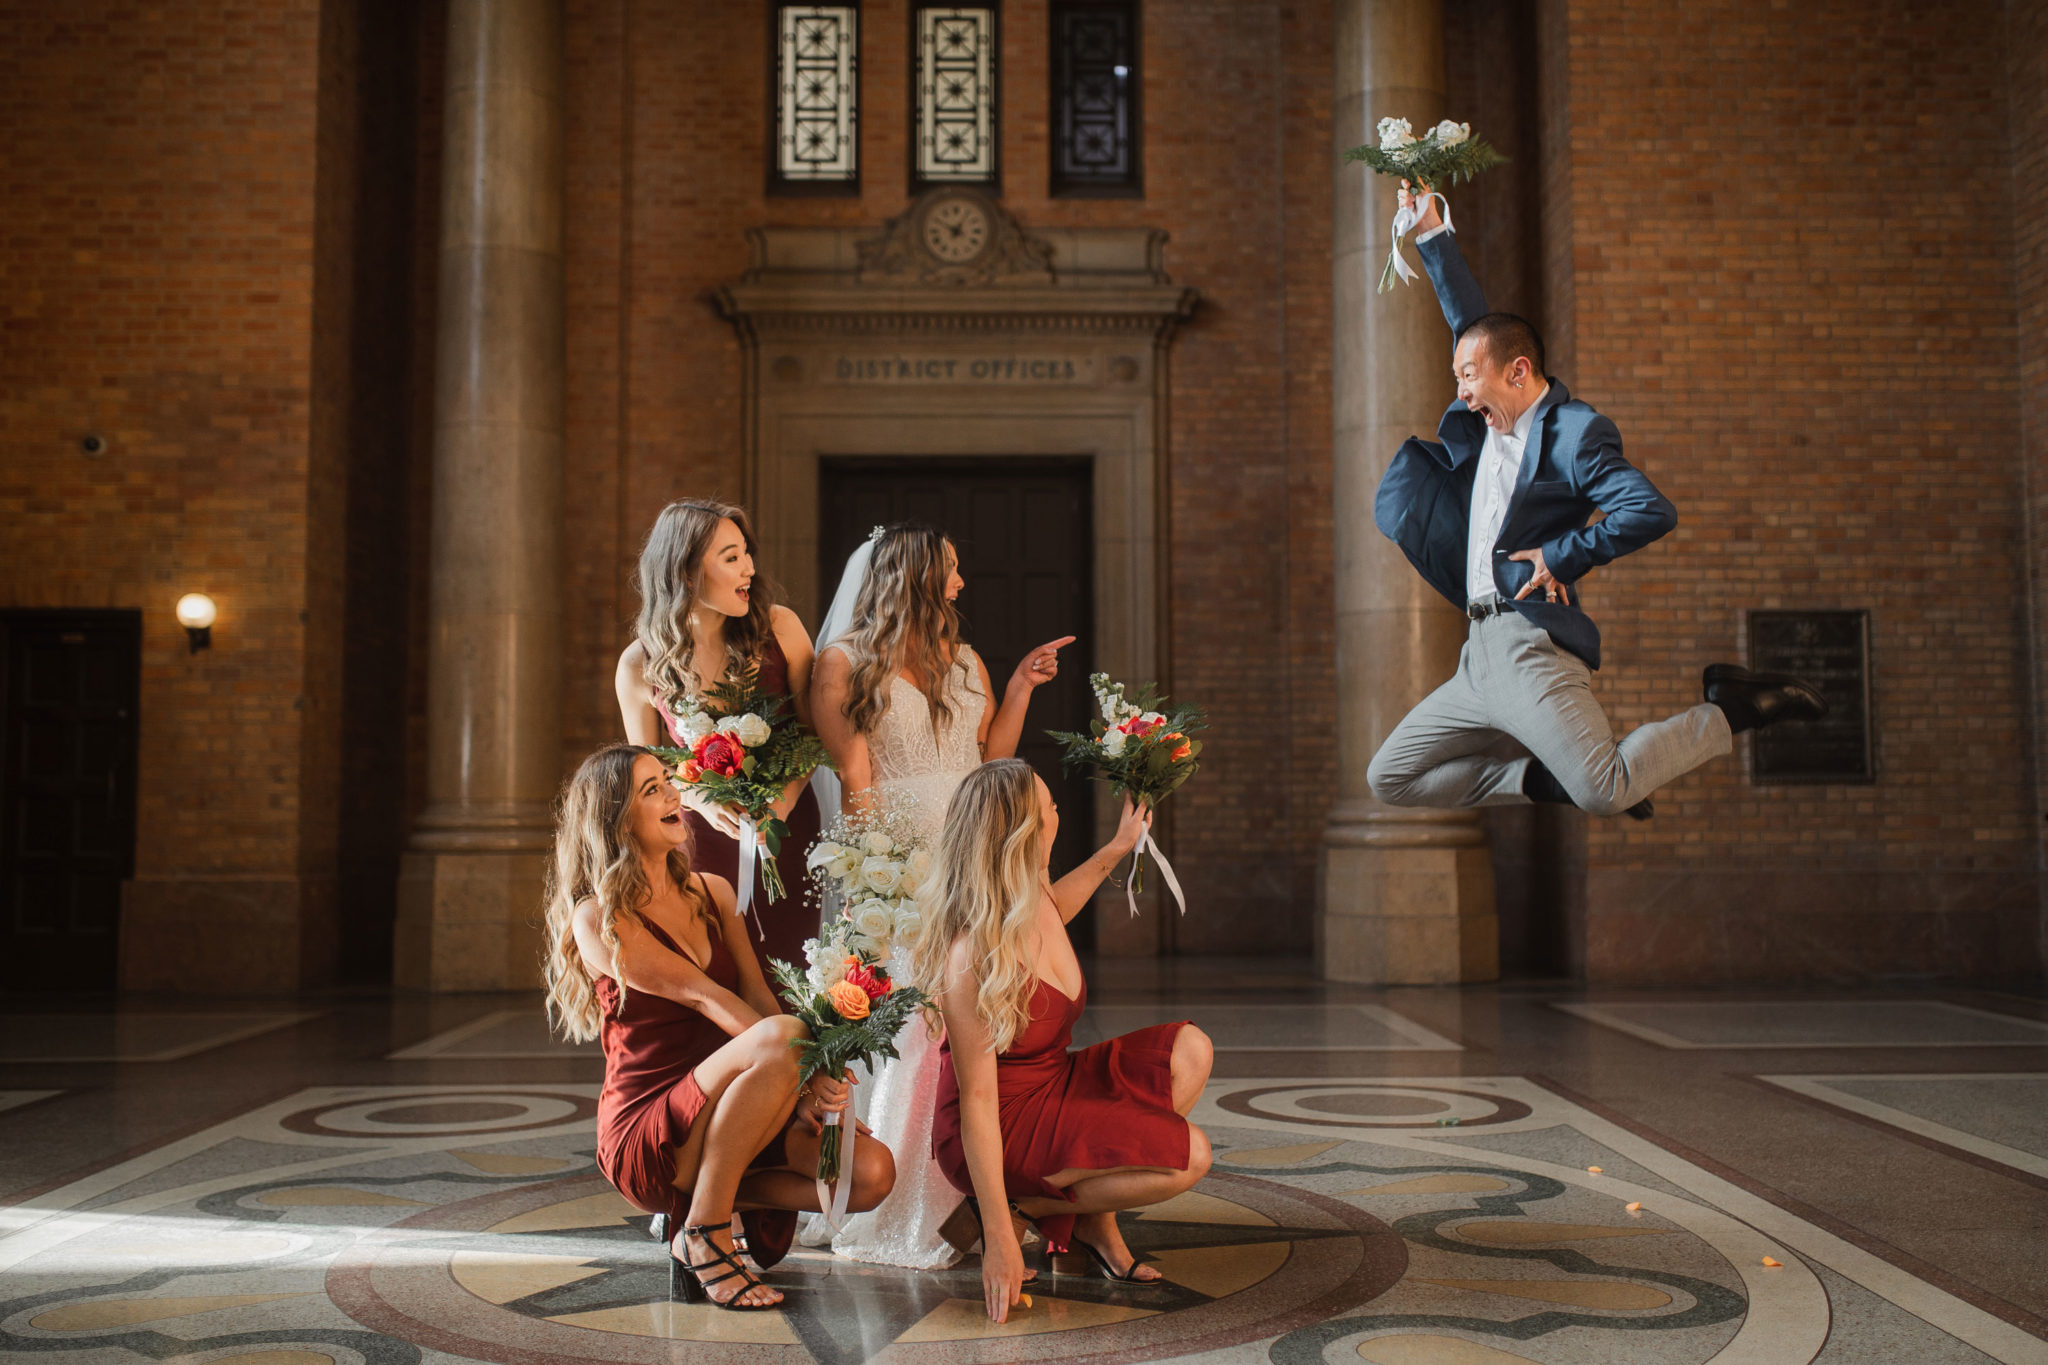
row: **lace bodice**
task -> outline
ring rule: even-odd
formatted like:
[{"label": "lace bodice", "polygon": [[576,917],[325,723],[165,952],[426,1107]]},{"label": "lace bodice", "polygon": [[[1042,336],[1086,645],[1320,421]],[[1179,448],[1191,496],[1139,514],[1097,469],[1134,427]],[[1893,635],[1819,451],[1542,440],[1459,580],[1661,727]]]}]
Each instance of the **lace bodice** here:
[{"label": "lace bodice", "polygon": [[919,828],[934,836],[943,822],[945,808],[959,782],[982,762],[978,739],[981,721],[988,705],[971,648],[963,645],[958,661],[947,677],[946,696],[953,715],[935,734],[929,702],[921,690],[898,675],[890,680],[890,705],[867,740],[875,787],[884,798],[909,797],[908,816]]}]

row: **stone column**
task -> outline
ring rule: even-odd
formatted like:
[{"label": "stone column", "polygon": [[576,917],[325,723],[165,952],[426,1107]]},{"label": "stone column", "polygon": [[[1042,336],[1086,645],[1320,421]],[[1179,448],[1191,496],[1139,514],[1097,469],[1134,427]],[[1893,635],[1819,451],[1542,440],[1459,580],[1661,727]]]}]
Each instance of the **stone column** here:
[{"label": "stone column", "polygon": [[442,991],[524,988],[538,984],[538,921],[552,798],[560,779],[562,469],[565,369],[563,254],[563,26],[561,0],[452,0],[449,6],[440,238],[432,538],[427,799],[401,870],[393,979],[401,986]]},{"label": "stone column", "polygon": [[[1395,199],[1394,182],[1339,162],[1333,208],[1333,407],[1339,780],[1325,835],[1318,947],[1322,973],[1332,980],[1390,984],[1488,980],[1497,975],[1498,951],[1491,865],[1483,831],[1474,813],[1393,809],[1374,801],[1365,779],[1369,761],[1403,714],[1454,671],[1466,621],[1431,589],[1373,524],[1372,503],[1379,480],[1404,438],[1431,435],[1454,390],[1448,377],[1452,343],[1427,280],[1376,296]],[[1333,126],[1336,152],[1373,140],[1380,116],[1406,117],[1420,131],[1446,116],[1441,0],[1334,0]]]}]

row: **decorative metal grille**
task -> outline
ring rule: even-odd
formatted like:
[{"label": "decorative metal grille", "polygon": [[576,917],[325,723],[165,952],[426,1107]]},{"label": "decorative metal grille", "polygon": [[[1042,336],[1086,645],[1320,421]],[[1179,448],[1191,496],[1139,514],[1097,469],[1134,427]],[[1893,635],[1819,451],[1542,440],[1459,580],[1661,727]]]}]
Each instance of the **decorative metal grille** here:
[{"label": "decorative metal grille", "polygon": [[776,179],[793,183],[855,182],[858,171],[857,49],[858,45],[858,9],[851,5],[779,5],[778,9],[776,155]]},{"label": "decorative metal grille", "polygon": [[925,183],[994,183],[996,176],[996,10],[992,7],[925,7],[916,10],[916,84],[915,179]]},{"label": "decorative metal grille", "polygon": [[1136,4],[1070,0],[1052,5],[1052,108],[1053,112],[1052,187],[1054,193],[1137,193],[1140,188]]}]

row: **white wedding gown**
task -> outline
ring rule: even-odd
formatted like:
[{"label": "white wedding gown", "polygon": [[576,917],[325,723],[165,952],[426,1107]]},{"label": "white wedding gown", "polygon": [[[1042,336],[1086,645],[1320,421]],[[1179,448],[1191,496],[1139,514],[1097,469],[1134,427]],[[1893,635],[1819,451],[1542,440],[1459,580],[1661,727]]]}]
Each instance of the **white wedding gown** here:
[{"label": "white wedding gown", "polygon": [[[921,1017],[910,1022],[897,1037],[898,1060],[885,1060],[876,1074],[855,1087],[865,1121],[894,1157],[897,1177],[891,1194],[874,1211],[850,1216],[830,1242],[836,1254],[859,1260],[922,1269],[948,1268],[959,1256],[938,1231],[963,1198],[940,1172],[930,1149],[943,1057],[927,1023]],[[989,699],[982,692],[972,650],[962,647],[961,663],[949,676],[946,697],[953,715],[935,735],[928,701],[918,688],[899,677],[891,681],[890,705],[867,742],[878,798],[902,811],[934,848],[949,800],[964,777],[982,763],[977,734]],[[891,973],[900,980],[908,977],[908,945],[898,943],[892,952]],[[806,1234],[827,1231],[820,1216],[806,1216]]]}]

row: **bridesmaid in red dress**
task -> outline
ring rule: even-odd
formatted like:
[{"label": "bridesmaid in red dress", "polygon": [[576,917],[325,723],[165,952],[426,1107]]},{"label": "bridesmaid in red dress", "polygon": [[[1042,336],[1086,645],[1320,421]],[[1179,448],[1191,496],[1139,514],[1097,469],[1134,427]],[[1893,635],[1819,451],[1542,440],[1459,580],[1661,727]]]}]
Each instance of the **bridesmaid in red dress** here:
[{"label": "bridesmaid in red dress", "polygon": [[[614,682],[629,743],[681,745],[678,729],[684,699],[701,696],[707,686],[749,662],[757,664],[763,689],[782,693],[799,719],[809,723],[808,695],[814,649],[797,614],[773,602],[771,584],[755,570],[756,542],[745,512],[735,505],[686,499],[666,506],[650,533],[639,562],[640,611],[635,640],[619,659]],[[776,861],[788,894],[770,905],[757,885],[750,913],[758,956],[803,964],[802,944],[818,932],[817,905],[805,899],[805,855],[821,830],[818,804],[806,781],[791,784],[775,807],[789,830]],[[736,883],[739,863],[739,812],[708,804],[693,793],[686,795],[686,819],[694,839],[692,864],[701,871]]]},{"label": "bridesmaid in red dress", "polygon": [[[984,1210],[1015,1209],[1038,1224],[1048,1243],[1078,1242],[1108,1278],[1130,1284],[1154,1283],[1160,1274],[1139,1262],[1123,1241],[1115,1212],[1158,1203],[1192,1187],[1210,1168],[1207,1136],[1185,1119],[1209,1077],[1213,1049],[1204,1033],[1185,1021],[1152,1026],[1075,1052],[1067,1050],[1087,989],[1065,927],[1151,822],[1125,800],[1117,836],[1082,865],[1054,884],[1048,866],[1059,817],[1047,787],[1021,759],[984,764],[965,778],[949,806],[925,896],[927,923],[915,953],[915,982],[937,1000],[945,1021],[951,1065],[942,1076],[933,1140],[936,1159],[950,1181]],[[1003,1323],[1027,1276],[1011,1219],[983,1215],[982,1279],[989,1316]]]},{"label": "bridesmaid in red dress", "polygon": [[[597,1162],[602,1173],[636,1207],[668,1217],[676,1286],[688,1301],[704,1296],[725,1309],[771,1309],[783,1296],[748,1273],[735,1254],[730,1225],[736,1208],[748,1233],[748,1254],[764,1270],[782,1257],[794,1232],[794,1211],[817,1210],[815,1171],[821,1118],[848,1106],[849,1086],[821,1075],[800,1095],[793,1042],[803,1035],[802,1021],[780,1013],[737,915],[729,882],[691,870],[679,796],[659,758],[637,746],[613,745],[592,754],[569,782],[561,802],[547,906],[547,1004],[552,1027],[573,1041],[601,1040],[606,1072],[597,1115]],[[855,1146],[849,1207],[873,1209],[894,1185],[893,1160],[881,1142]]]}]

